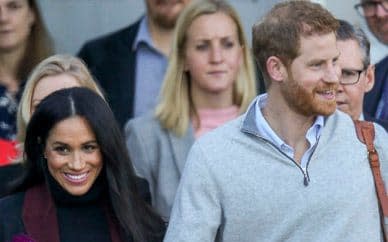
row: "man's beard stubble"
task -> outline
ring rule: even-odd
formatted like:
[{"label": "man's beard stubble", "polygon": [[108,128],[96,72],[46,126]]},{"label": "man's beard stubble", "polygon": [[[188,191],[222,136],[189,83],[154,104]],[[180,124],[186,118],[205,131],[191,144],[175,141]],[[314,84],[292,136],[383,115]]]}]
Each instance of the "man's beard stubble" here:
[{"label": "man's beard stubble", "polygon": [[331,91],[335,94],[338,87],[338,83],[325,83],[321,82],[311,91],[307,90],[294,79],[290,72],[289,75],[290,79],[285,83],[281,87],[281,91],[283,96],[291,110],[295,111],[295,112],[305,116],[309,116],[322,115],[326,116],[331,114],[335,111],[336,107],[336,103],[335,99],[328,101],[320,100],[314,95],[320,95],[317,93],[321,93],[325,91]]}]

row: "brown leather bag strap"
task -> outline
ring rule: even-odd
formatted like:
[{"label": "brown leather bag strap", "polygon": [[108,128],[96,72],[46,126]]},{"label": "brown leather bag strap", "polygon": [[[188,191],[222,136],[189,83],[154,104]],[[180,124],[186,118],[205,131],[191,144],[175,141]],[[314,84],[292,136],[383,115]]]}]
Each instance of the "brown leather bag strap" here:
[{"label": "brown leather bag strap", "polygon": [[354,121],[358,137],[362,143],[366,144],[367,149],[368,153],[368,157],[373,174],[376,189],[381,208],[384,216],[388,217],[388,198],[386,192],[384,183],[381,175],[379,157],[377,152],[374,146],[375,131],[373,123],[365,121]]}]

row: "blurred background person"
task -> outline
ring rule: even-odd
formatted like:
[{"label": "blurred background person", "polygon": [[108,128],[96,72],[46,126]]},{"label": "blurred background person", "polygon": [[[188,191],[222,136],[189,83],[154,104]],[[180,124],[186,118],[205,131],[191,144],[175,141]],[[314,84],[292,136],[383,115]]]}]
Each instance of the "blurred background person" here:
[{"label": "blurred background person", "polygon": [[388,53],[388,1],[384,0],[356,0],[357,4],[354,6],[358,13],[365,21],[361,22],[371,44],[371,63],[375,64],[384,58]]},{"label": "blurred background person", "polygon": [[123,127],[126,121],[131,118],[145,113],[154,108],[157,102],[157,98],[166,68],[168,60],[167,57],[170,52],[172,37],[176,21],[181,11],[192,0],[168,0],[164,1],[156,0],[145,0],[146,8],[146,14],[139,20],[128,27],[103,37],[87,42],[81,49],[78,55],[86,62],[92,73],[105,91],[107,96],[107,99],[120,125]]},{"label": "blurred background person", "polygon": [[388,56],[381,61],[375,65],[375,82],[374,86],[371,91],[366,94],[364,100],[364,113],[374,118],[376,122],[383,123],[388,123]]},{"label": "blurred background person", "polygon": [[138,191],[140,185],[147,185],[145,181],[137,179],[132,168],[121,132],[109,107],[103,98],[90,89],[77,87],[62,89],[47,96],[37,107],[27,127],[25,143],[26,171],[13,189],[20,192],[0,200],[0,241],[15,241],[23,235],[27,236],[33,241],[75,241],[92,242],[146,241],[162,241],[165,226],[163,222],[142,199]]},{"label": "blurred background person", "polygon": [[14,141],[16,133],[16,116],[17,108],[24,83],[29,73],[39,62],[53,53],[53,44],[44,24],[36,0],[0,0],[0,139],[6,143]]},{"label": "blurred background person", "polygon": [[[18,152],[10,148],[9,152],[15,152],[5,157],[5,158],[8,165],[0,167],[0,197],[6,194],[8,183],[12,181],[19,176],[22,169],[23,151],[23,145],[25,138],[25,131],[30,118],[36,107],[42,99],[54,91],[64,88],[79,86],[87,87],[102,96],[103,95],[91,75],[84,63],[78,58],[68,55],[54,55],[42,61],[33,71],[27,81],[21,99],[17,116],[18,125],[17,140]],[[10,159],[11,156],[15,157],[14,159]]]},{"label": "blurred background person", "polygon": [[[388,54],[384,54],[387,56],[375,65],[375,84],[371,91],[366,94],[364,100],[364,114],[368,115],[373,118],[379,123],[384,123],[388,122]],[[361,0],[360,3],[355,5],[355,7],[359,13],[364,17],[370,30],[379,41],[388,47],[388,0]]]},{"label": "blurred background person", "polygon": [[132,161],[139,176],[148,179],[152,196],[152,204],[165,219],[169,218],[170,212],[188,152],[195,139],[228,121],[235,118],[245,110],[256,94],[255,79],[253,59],[244,34],[241,22],[236,12],[226,1],[218,0],[205,0],[193,2],[185,9],[178,20],[168,67],[163,83],[160,100],[155,110],[144,116],[129,121],[125,128],[127,144]]},{"label": "blurred background person", "polygon": [[[355,120],[362,120],[375,121],[374,119],[367,114],[363,115],[363,103],[364,95],[371,90],[374,84],[374,66],[370,64],[370,44],[364,32],[360,28],[353,26],[345,20],[339,20],[340,25],[337,31],[337,47],[341,54],[340,54],[338,62],[342,70],[342,74],[340,80],[340,84],[337,91],[336,101],[339,109],[347,113]],[[388,121],[378,120],[376,121],[387,130],[388,130]]]}]

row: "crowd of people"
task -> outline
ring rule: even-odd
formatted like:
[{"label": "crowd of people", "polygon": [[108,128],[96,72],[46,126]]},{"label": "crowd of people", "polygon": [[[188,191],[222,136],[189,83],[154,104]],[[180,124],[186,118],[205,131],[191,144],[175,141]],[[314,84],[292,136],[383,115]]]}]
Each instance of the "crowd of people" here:
[{"label": "crowd of people", "polygon": [[[357,137],[354,120],[371,121],[375,130],[374,145],[380,160],[379,172],[388,187],[388,56],[375,65],[371,62],[369,41],[363,30],[345,20],[337,18],[320,4],[301,0],[281,1],[252,26],[252,41],[247,40],[239,14],[227,0],[181,0],[167,1],[145,0],[146,12],[139,20],[127,27],[85,43],[76,56],[54,53],[54,46],[35,0],[0,0],[0,241],[11,242],[23,241],[48,242],[99,241],[103,242],[140,241],[386,241],[388,224],[382,214],[366,147]],[[353,7],[366,21],[370,30],[382,44],[388,45],[388,0],[361,0]]]}]

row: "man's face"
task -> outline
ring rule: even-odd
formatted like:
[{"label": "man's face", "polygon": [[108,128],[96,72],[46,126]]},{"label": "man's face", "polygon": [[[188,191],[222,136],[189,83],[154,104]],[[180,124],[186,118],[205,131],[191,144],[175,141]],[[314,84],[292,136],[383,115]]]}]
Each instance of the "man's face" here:
[{"label": "man's face", "polygon": [[288,69],[288,77],[281,85],[281,92],[286,102],[290,109],[297,113],[305,116],[328,115],[334,112],[336,108],[336,104],[335,97],[339,79],[340,71],[337,61],[339,54],[336,45],[336,38],[334,33],[320,35],[315,35],[307,37],[301,37],[300,44],[299,56],[294,59]]},{"label": "man's face", "polygon": [[[369,17],[365,17],[367,23],[370,29],[379,41],[380,41],[386,45],[388,45],[388,13],[381,4],[376,4],[375,7],[375,13],[374,15]],[[367,3],[371,2],[380,3],[387,2],[388,0],[362,0],[362,3]]]},{"label": "man's face", "polygon": [[342,70],[342,75],[340,79],[345,81],[350,80],[358,80],[358,82],[354,84],[350,84],[346,85],[340,84],[337,91],[336,101],[337,103],[337,108],[349,114],[353,119],[358,120],[362,112],[364,94],[373,88],[374,81],[374,71],[372,65],[365,69],[363,63],[363,57],[359,44],[354,40],[346,40],[344,41],[337,41],[337,45],[340,52],[340,56],[338,62]]},{"label": "man's face", "polygon": [[176,22],[180,14],[183,9],[191,0],[145,0],[147,8],[147,13],[149,17],[153,22],[157,24],[162,28],[166,29],[170,29],[174,28]]}]

